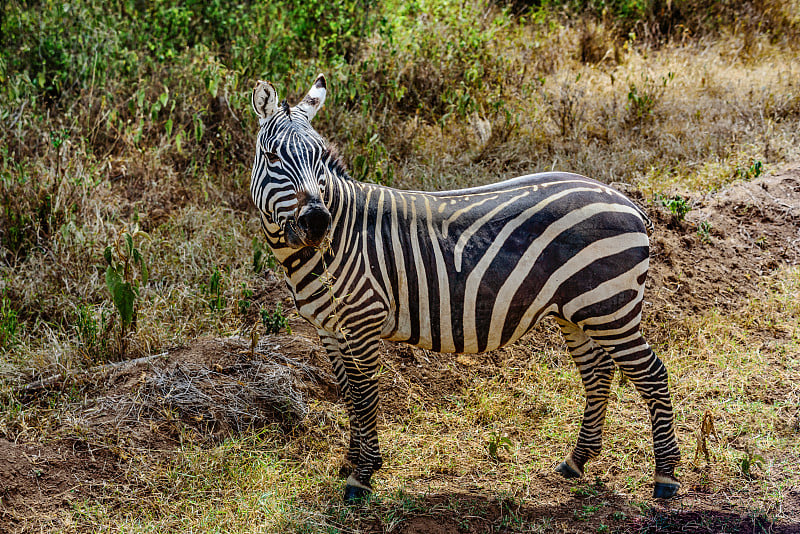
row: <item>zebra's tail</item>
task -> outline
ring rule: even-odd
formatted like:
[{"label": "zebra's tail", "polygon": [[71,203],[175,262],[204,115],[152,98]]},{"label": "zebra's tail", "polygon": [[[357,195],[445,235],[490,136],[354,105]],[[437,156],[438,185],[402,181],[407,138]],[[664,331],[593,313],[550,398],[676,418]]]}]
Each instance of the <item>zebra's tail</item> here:
[{"label": "zebra's tail", "polygon": [[637,202],[631,201],[633,205],[636,209],[641,217],[645,225],[648,235],[651,235],[654,231],[654,225],[652,221],[647,214],[643,207],[640,206]]}]

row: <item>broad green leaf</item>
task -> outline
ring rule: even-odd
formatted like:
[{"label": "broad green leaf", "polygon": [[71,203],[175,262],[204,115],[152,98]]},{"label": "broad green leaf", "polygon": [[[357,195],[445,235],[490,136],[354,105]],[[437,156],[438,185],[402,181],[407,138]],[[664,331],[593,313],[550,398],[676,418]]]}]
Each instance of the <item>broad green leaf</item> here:
[{"label": "broad green leaf", "polygon": [[130,326],[133,320],[134,310],[135,293],[130,283],[123,280],[116,270],[109,266],[106,271],[106,283],[112,295],[112,299],[120,315],[124,327]]}]

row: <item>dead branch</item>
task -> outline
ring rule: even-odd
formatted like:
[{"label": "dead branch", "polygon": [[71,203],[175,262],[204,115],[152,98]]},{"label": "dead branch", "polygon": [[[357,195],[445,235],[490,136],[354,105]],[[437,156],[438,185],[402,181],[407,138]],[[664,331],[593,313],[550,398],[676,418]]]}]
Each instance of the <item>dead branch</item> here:
[{"label": "dead branch", "polygon": [[149,362],[169,355],[168,351],[162,353],[156,354],[130,360],[108,363],[77,371],[70,371],[53,375],[21,386],[17,391],[24,392],[29,392],[41,390],[70,379],[74,379],[83,376],[114,371],[124,371],[139,364]]}]

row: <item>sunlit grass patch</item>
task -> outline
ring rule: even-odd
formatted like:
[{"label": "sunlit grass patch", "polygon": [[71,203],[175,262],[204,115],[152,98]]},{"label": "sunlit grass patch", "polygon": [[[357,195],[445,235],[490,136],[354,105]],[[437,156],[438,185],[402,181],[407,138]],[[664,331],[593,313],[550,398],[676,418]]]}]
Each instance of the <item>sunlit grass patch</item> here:
[{"label": "sunlit grass patch", "polygon": [[[800,448],[797,444],[799,385],[796,378],[800,372],[800,354],[797,337],[799,318],[797,302],[800,291],[797,268],[786,268],[769,277],[763,284],[763,293],[736,313],[726,315],[716,310],[685,322],[690,335],[676,343],[663,347],[661,352],[671,371],[671,383],[677,411],[684,458],[684,473],[695,471],[705,481],[701,484],[717,490],[735,491],[744,498],[754,498],[754,503],[773,500],[774,493],[797,482],[797,467],[800,463]],[[711,461],[707,463],[702,454],[695,459],[700,422],[706,410],[710,412],[717,435],[708,439]],[[752,463],[754,457],[760,457],[758,462]]]},{"label": "sunlit grass patch", "polygon": [[[368,532],[378,528],[396,528],[420,517],[437,517],[444,522],[461,515],[521,532],[551,524],[545,514],[532,521],[530,515],[541,499],[586,499],[575,510],[582,522],[598,514],[611,518],[600,501],[621,498],[638,502],[648,510],[653,468],[650,425],[645,405],[629,382],[613,384],[602,455],[587,466],[587,480],[575,483],[563,480],[551,471],[575,442],[583,407],[583,389],[577,373],[560,347],[541,353],[520,347],[510,365],[491,376],[474,369],[463,389],[438,396],[435,391],[409,391],[408,409],[383,415],[380,431],[386,465],[374,476],[376,494],[360,507],[345,506],[340,499],[344,483],[337,474],[346,445],[346,417],[342,404],[312,402],[310,418],[288,434],[277,426],[235,437],[211,448],[194,446],[189,439],[174,459],[141,471],[141,486],[133,499],[111,495],[109,503],[78,503],[69,517],[76,530],[90,524],[121,532]],[[798,343],[800,272],[795,268],[781,270],[763,283],[765,294],[734,313],[715,311],[681,320],[680,329],[689,333],[656,346],[669,369],[683,461],[679,472],[686,495],[699,496],[724,492],[741,510],[756,510],[780,519],[780,503],[798,482],[800,451],[792,418],[798,416],[795,399],[800,398]],[[709,410],[717,433],[708,437],[709,460],[694,458],[700,421]],[[509,499],[523,507],[519,514],[496,515],[493,503]],[[510,445],[490,454],[489,443],[502,435]],[[478,503],[459,495],[482,495]],[[125,502],[124,508],[113,507],[112,502]],[[438,360],[431,365],[451,365]]]}]

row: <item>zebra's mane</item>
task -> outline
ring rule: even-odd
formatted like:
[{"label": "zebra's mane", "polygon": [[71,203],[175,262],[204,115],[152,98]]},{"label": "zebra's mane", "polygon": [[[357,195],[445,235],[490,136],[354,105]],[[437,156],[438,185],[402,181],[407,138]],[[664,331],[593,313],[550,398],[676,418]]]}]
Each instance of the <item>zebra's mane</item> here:
[{"label": "zebra's mane", "polygon": [[353,180],[349,173],[349,172],[338,148],[335,144],[327,143],[327,147],[323,158],[329,162],[330,170],[339,176],[348,180]]}]

